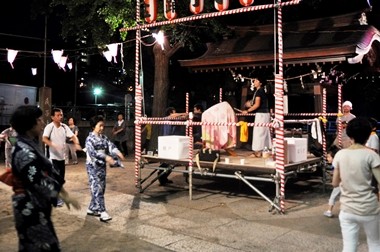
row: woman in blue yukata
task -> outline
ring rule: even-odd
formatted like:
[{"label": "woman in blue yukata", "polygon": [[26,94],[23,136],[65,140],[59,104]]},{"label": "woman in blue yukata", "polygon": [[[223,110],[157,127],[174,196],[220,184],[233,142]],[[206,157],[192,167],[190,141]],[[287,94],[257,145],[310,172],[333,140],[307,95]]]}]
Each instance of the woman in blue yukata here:
[{"label": "woman in blue yukata", "polygon": [[42,150],[39,138],[45,126],[42,115],[42,110],[35,106],[19,106],[11,116],[11,124],[18,134],[12,155],[12,167],[13,181],[12,185],[14,193],[12,200],[15,224],[19,240],[19,251],[60,251],[59,242],[51,218],[52,206],[57,206],[58,195],[65,202],[69,209],[71,204],[76,209],[80,208],[78,201],[69,197],[68,193],[63,188],[64,180],[54,168],[50,160],[46,158]]},{"label": "woman in blue yukata", "polygon": [[118,159],[124,160],[123,154],[117,149],[116,145],[109,140],[107,136],[103,135],[104,127],[104,120],[102,116],[97,116],[91,119],[90,124],[93,131],[89,133],[89,135],[86,140],[85,144],[87,156],[86,163],[86,167],[89,181],[91,196],[91,201],[87,210],[87,215],[100,216],[100,221],[106,222],[112,219],[110,215],[106,212],[104,196],[106,185],[106,171],[107,163],[113,166],[117,165],[122,167],[122,165]]}]

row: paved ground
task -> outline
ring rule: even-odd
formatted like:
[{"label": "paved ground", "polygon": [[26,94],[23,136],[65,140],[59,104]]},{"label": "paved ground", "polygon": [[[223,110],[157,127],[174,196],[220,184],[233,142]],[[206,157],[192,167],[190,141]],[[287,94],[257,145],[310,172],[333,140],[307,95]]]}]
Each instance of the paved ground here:
[{"label": "paved ground", "polygon": [[[54,210],[53,219],[63,251],[182,251],[186,252],[217,251],[341,251],[342,245],[338,218],[327,218],[323,216],[331,187],[326,194],[322,192],[322,187],[318,180],[289,183],[286,189],[286,214],[268,213],[269,204],[245,185],[236,180],[216,179],[194,179],[195,188],[192,201],[189,200],[187,185],[182,174],[172,174],[170,178],[175,182],[165,187],[154,184],[143,193],[139,193],[134,184],[134,169],[131,157],[125,163],[127,169],[108,169],[108,175],[106,197],[106,206],[113,220],[104,224],[94,217],[86,216],[85,212],[89,201],[89,193],[83,159],[78,165],[67,167],[67,190],[81,201],[82,207],[81,211],[69,210],[64,207]],[[3,184],[0,184],[0,251],[17,251],[17,239],[12,218],[10,202],[11,190]],[[258,187],[271,197],[274,195],[274,185],[267,183],[256,183]],[[362,233],[359,251],[366,251],[367,247]],[[144,169],[144,175],[152,172]],[[0,172],[5,168],[0,166]]]}]

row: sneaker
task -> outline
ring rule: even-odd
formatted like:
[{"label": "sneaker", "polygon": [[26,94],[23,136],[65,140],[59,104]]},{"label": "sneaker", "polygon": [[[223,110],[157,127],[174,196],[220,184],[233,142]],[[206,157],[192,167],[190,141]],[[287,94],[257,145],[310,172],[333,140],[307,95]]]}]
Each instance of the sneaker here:
[{"label": "sneaker", "polygon": [[92,211],[94,210],[87,209],[87,215],[94,216],[100,216],[100,213],[97,211]]},{"label": "sneaker", "polygon": [[111,215],[110,217],[108,213],[104,211],[105,212],[101,212],[100,215],[100,221],[105,222],[112,220],[112,219]]},{"label": "sneaker", "polygon": [[64,201],[62,199],[58,199],[57,203],[57,207],[62,207],[64,205]]},{"label": "sneaker", "polygon": [[329,218],[333,217],[333,215],[331,211],[329,210],[324,212],[324,216],[328,217]]},{"label": "sneaker", "polygon": [[79,163],[76,161],[75,161],[71,164],[76,165]]}]

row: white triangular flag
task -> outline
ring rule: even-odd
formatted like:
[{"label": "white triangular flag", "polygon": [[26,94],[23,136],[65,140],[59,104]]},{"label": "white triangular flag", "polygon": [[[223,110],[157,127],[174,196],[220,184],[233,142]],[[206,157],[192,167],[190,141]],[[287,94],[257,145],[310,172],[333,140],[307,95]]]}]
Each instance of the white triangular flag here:
[{"label": "white triangular flag", "polygon": [[113,43],[115,44],[111,44],[107,45],[107,47],[110,53],[114,60],[114,63],[117,63],[116,59],[118,46],[119,44],[117,43]]},{"label": "white triangular flag", "polygon": [[108,62],[111,62],[112,60],[112,56],[110,51],[104,51],[103,54],[105,58],[106,58]]},{"label": "white triangular flag", "polygon": [[59,67],[65,71],[65,68],[68,56],[67,58],[67,56],[63,56],[60,58]]},{"label": "white triangular flag", "polygon": [[14,68],[13,63],[18,52],[17,50],[7,49],[8,53],[7,57],[8,61],[10,64],[13,70]]},{"label": "white triangular flag", "polygon": [[53,50],[52,48],[52,53],[54,62],[59,65],[60,63],[61,58],[63,54],[63,50]]}]

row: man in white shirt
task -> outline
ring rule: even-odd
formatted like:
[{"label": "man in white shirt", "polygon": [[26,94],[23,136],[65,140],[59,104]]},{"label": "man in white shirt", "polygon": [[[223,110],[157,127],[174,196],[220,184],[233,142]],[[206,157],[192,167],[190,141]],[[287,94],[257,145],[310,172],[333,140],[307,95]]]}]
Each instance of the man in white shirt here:
[{"label": "man in white shirt", "polygon": [[[52,122],[47,125],[44,129],[43,136],[43,142],[49,146],[49,157],[52,162],[54,167],[59,173],[64,180],[65,176],[65,152],[66,138],[70,138],[73,142],[77,150],[81,150],[81,146],[79,144],[79,140],[66,124],[62,123],[63,115],[62,109],[57,108],[53,108],[51,114]],[[63,202],[59,200],[58,206],[62,206]]]}]

